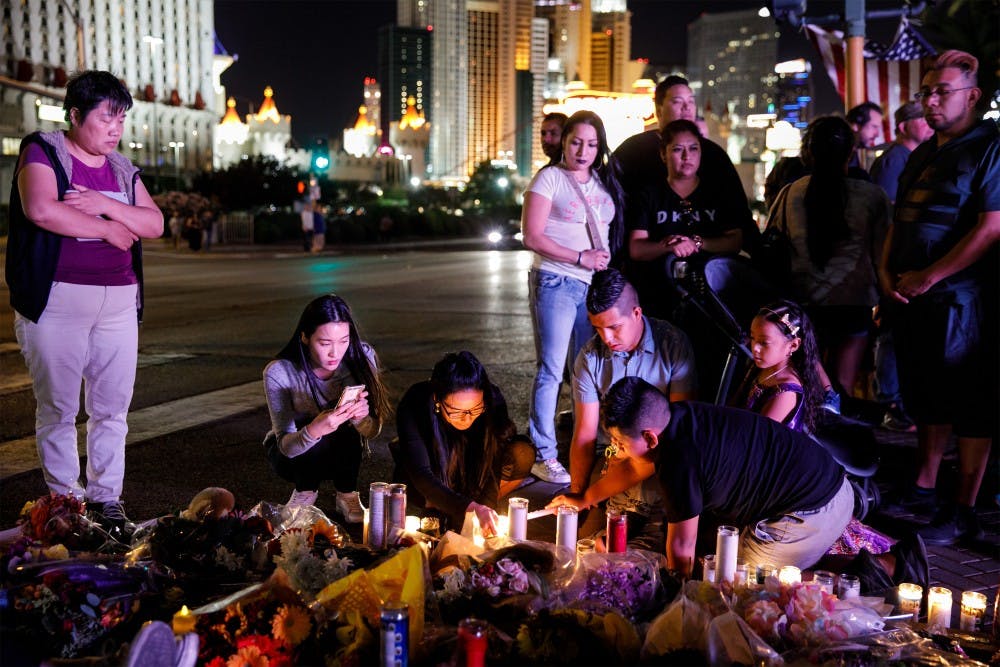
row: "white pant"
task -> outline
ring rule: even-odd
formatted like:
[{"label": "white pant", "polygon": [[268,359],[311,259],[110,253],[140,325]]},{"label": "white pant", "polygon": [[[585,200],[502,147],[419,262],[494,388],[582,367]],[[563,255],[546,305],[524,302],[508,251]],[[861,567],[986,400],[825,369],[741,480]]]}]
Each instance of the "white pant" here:
[{"label": "white pant", "polygon": [[[54,282],[44,311],[37,324],[15,312],[15,333],[32,380],[36,403],[36,442],[45,480],[51,492],[72,495],[96,502],[116,501],[121,495],[124,473],[124,452],[127,429],[126,419],[133,392],[137,360],[138,332],[136,304],[137,285],[117,286],[94,286]],[[76,422],[82,380],[87,421],[87,488],[81,487]]]}]

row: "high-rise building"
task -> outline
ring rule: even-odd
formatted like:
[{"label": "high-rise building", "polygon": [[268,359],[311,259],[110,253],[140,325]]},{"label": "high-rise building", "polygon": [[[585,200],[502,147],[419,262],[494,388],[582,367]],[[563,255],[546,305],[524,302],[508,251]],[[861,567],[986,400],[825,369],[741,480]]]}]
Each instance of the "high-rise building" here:
[{"label": "high-rise building", "polygon": [[0,181],[10,182],[12,164],[21,137],[34,130],[50,130],[66,126],[59,113],[68,73],[88,69],[107,70],[122,78],[136,100],[122,138],[122,151],[140,165],[169,173],[212,167],[212,131],[225,104],[222,97],[217,110],[213,81],[214,43],[214,18],[211,0],[159,0],[155,2],[121,2],[117,0],[79,0],[69,3],[46,0],[21,0],[1,4],[0,27],[4,48],[0,49],[0,71],[11,77],[0,84]]},{"label": "high-rise building", "polygon": [[467,160],[468,118],[469,114],[468,97],[468,21],[466,0],[423,0],[426,4],[425,8],[428,30],[432,31],[431,78],[433,82],[428,119],[431,123],[429,178],[439,180],[457,180],[466,178],[465,165]]},{"label": "high-rise building", "polygon": [[378,55],[377,76],[381,89],[380,110],[378,124],[384,134],[391,124],[399,121],[406,113],[409,99],[413,97],[415,108],[425,119],[430,120],[430,95],[432,79],[432,49],[433,31],[429,31],[426,26],[403,27],[389,24],[378,31]]},{"label": "high-rise building", "polygon": [[631,34],[631,12],[626,10],[624,0],[594,0],[593,4],[590,58],[591,79],[586,82],[590,89],[613,92],[629,92],[635,77],[630,77],[633,71],[630,64]]},{"label": "high-rise building", "polygon": [[774,69],[777,58],[777,45],[780,34],[772,18],[759,16],[757,9],[713,14],[703,14],[688,26],[688,77],[703,109],[708,107],[731,127],[729,155],[755,156],[765,149],[763,128],[749,128],[746,124],[747,115],[774,111],[776,76]]},{"label": "high-rise building", "polygon": [[[499,149],[501,117],[500,108],[501,91],[500,76],[501,65],[511,75],[504,79],[513,94],[513,62],[501,63],[500,1],[494,0],[467,0],[468,56],[468,130],[465,160],[455,172],[463,177],[469,175],[481,161],[494,159]],[[503,36],[511,42],[509,33]]]},{"label": "high-rise building", "polygon": [[548,64],[545,97],[551,99],[562,97],[566,91],[566,83],[576,80],[590,81],[591,76],[591,13],[589,0],[535,0],[536,17],[547,19],[549,23],[549,56],[551,60]]}]

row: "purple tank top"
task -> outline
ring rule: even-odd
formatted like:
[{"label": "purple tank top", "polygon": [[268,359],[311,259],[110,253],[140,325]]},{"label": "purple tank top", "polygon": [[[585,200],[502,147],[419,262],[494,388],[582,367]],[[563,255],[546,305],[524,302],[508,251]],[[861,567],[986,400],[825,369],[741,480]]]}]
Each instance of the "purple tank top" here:
[{"label": "purple tank top", "polygon": [[[80,239],[72,237],[62,237],[59,258],[52,281],[86,285],[119,286],[138,283],[133,269],[131,252],[121,250],[100,239]],[[121,191],[109,162],[98,168],[88,166],[72,156],[72,183],[91,189],[123,202],[127,203],[127,194]],[[25,153],[25,164],[36,163],[52,166],[42,148],[36,144],[30,144]]]},{"label": "purple tank top", "polygon": [[786,426],[793,430],[801,432],[805,431],[805,426],[803,422],[804,390],[799,384],[792,382],[786,382],[771,386],[762,386],[754,382],[748,394],[746,408],[755,413],[759,414],[765,404],[776,395],[783,392],[791,392],[796,394],[796,406],[782,422]]}]

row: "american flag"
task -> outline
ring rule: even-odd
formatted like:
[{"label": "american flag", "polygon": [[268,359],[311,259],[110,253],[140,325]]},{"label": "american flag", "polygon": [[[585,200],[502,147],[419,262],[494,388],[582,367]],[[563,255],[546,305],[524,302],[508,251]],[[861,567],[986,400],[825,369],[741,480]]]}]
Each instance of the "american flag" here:
[{"label": "american flag", "polygon": [[[865,100],[879,104],[883,111],[883,123],[881,143],[892,140],[893,113],[901,105],[912,100],[914,95],[919,89],[923,70],[920,59],[936,55],[935,51],[904,16],[897,30],[894,41],[888,47],[873,41],[867,41],[864,48],[865,66]],[[805,27],[810,40],[821,55],[828,74],[836,87],[841,99],[846,99],[846,79],[845,64],[846,41],[841,31],[828,31],[808,23]]]}]

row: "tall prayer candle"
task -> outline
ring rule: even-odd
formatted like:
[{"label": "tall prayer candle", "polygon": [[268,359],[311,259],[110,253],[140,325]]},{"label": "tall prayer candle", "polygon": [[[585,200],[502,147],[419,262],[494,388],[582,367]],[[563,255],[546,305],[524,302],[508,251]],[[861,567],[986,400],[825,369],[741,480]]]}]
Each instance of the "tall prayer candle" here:
[{"label": "tall prayer candle", "polygon": [[556,545],[565,547],[575,552],[576,548],[578,523],[578,512],[575,507],[567,506],[558,506],[557,512]]},{"label": "tall prayer candle", "polygon": [[368,546],[373,549],[379,550],[386,548],[386,514],[389,489],[389,485],[384,482],[372,482],[370,486],[369,499],[369,513]]},{"label": "tall prayer candle", "polygon": [[624,511],[616,510],[608,510],[606,522],[607,550],[610,553],[620,553],[626,551],[628,539],[627,534],[627,516]]},{"label": "tall prayer candle", "polygon": [[974,632],[981,629],[981,624],[986,610],[987,600],[986,596],[982,593],[971,591],[966,591],[962,593],[961,604],[960,629],[967,632]]},{"label": "tall prayer candle", "polygon": [[912,614],[912,620],[915,621],[919,618],[920,607],[923,594],[923,590],[921,586],[913,583],[900,583],[897,588],[899,608],[902,613],[908,613]]},{"label": "tall prayer candle", "polygon": [[724,581],[732,584],[735,577],[739,540],[739,528],[723,525],[718,527],[716,547],[716,582],[720,584]]},{"label": "tall prayer candle", "polygon": [[405,484],[398,483],[389,485],[388,507],[386,517],[386,534],[387,538],[392,535],[392,529],[404,530],[406,527],[406,508],[407,500]]},{"label": "tall prayer candle", "polygon": [[529,502],[526,498],[517,497],[509,498],[508,508],[509,537],[513,540],[526,540],[527,517]]},{"label": "tall prayer candle", "polygon": [[951,590],[944,587],[930,587],[928,594],[928,626],[937,626],[946,629],[950,628],[951,624],[951,619],[953,599]]}]

